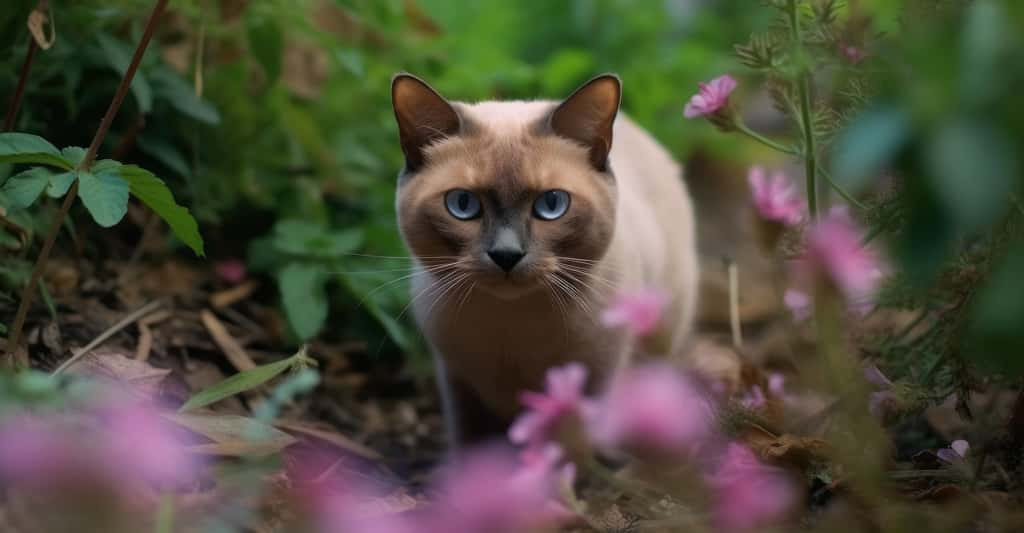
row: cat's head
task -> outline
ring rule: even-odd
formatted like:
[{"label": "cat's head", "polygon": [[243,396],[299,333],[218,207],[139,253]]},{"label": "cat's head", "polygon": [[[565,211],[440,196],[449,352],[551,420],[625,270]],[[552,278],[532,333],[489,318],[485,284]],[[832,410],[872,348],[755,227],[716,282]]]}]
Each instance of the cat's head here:
[{"label": "cat's head", "polygon": [[436,275],[459,276],[496,295],[512,298],[542,287],[579,279],[606,253],[615,229],[616,189],[608,159],[621,90],[618,77],[602,75],[585,84],[562,102],[487,102],[476,104],[449,102],[418,78],[401,73],[392,80],[392,99],[406,165],[398,180],[397,207],[401,232],[411,252]]}]

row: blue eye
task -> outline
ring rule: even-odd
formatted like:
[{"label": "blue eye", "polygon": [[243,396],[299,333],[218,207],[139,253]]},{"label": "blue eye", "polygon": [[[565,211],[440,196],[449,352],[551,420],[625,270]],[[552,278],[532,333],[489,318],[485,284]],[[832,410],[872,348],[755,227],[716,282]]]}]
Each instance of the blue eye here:
[{"label": "blue eye", "polygon": [[462,189],[455,189],[446,193],[445,198],[445,203],[448,210],[455,218],[462,220],[467,220],[475,218],[481,213],[481,205],[477,197],[469,191]]},{"label": "blue eye", "polygon": [[550,190],[541,194],[536,200],[533,208],[535,216],[544,220],[554,220],[559,218],[567,212],[570,202],[570,197],[567,192],[560,190]]}]

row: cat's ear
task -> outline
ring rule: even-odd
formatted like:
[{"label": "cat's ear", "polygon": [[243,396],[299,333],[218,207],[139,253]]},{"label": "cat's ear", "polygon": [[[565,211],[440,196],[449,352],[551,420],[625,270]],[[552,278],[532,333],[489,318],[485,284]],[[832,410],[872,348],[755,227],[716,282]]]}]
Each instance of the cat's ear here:
[{"label": "cat's ear", "polygon": [[619,108],[621,96],[621,82],[617,75],[611,74],[604,74],[593,79],[583,85],[557,107],[550,116],[550,128],[558,135],[574,140],[588,147],[591,162],[596,169],[603,171],[607,169],[608,154],[611,149],[613,124]]},{"label": "cat's ear", "polygon": [[420,79],[407,73],[399,73],[392,79],[392,103],[399,130],[401,147],[405,155],[407,166],[411,171],[423,165],[423,149],[439,139],[456,134],[460,128],[460,117],[453,108],[441,95]]}]

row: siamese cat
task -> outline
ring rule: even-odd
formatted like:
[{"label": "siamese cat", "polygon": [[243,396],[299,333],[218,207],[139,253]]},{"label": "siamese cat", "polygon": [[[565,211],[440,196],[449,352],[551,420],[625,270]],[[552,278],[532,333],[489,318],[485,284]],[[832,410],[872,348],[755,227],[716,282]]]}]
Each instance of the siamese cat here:
[{"label": "siamese cat", "polygon": [[[616,75],[602,75],[588,82],[563,101],[488,101],[474,104],[448,101],[415,76],[400,73],[392,81],[392,100],[406,162],[397,182],[396,209],[401,235],[416,263],[411,305],[416,320],[433,351],[449,435],[455,447],[502,434],[520,410],[519,394],[527,390],[542,390],[547,369],[575,361],[589,369],[588,389],[597,390],[637,351],[647,354],[680,354],[694,321],[698,275],[693,209],[677,162],[647,133],[619,112],[621,84]],[[618,292],[651,287],[664,291],[670,298],[658,330],[638,344],[625,333],[603,327],[600,314]]]}]

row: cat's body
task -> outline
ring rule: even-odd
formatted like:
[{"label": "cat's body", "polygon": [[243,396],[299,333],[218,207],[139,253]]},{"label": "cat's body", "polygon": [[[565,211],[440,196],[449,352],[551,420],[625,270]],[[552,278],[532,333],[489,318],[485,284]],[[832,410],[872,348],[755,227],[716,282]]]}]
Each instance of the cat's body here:
[{"label": "cat's body", "polygon": [[[677,164],[658,143],[625,116],[617,116],[618,80],[600,77],[562,104],[542,101],[451,104],[457,123],[418,147],[423,158],[401,177],[397,205],[403,236],[423,269],[414,279],[412,307],[420,328],[435,351],[442,389],[464,441],[503,429],[519,410],[520,391],[541,389],[546,369],[575,360],[584,363],[590,371],[590,388],[597,388],[621,365],[635,345],[621,332],[602,326],[600,313],[619,290],[654,288],[664,291],[670,299],[663,321],[643,345],[645,352],[679,354],[691,329],[697,289],[697,265],[692,207]],[[449,206],[449,221],[435,204],[452,196],[476,206],[477,218],[459,220],[461,205]],[[446,123],[436,109],[423,117],[404,116],[396,95],[396,109],[400,124],[428,123],[433,130]],[[509,269],[491,267],[505,263],[494,251],[511,243],[523,256]],[[554,220],[544,218],[559,201],[543,195],[552,190],[565,191],[567,209]],[[600,84],[587,95],[585,89],[601,79],[614,80],[614,86]],[[480,200],[466,200],[461,191],[469,191]]]}]

